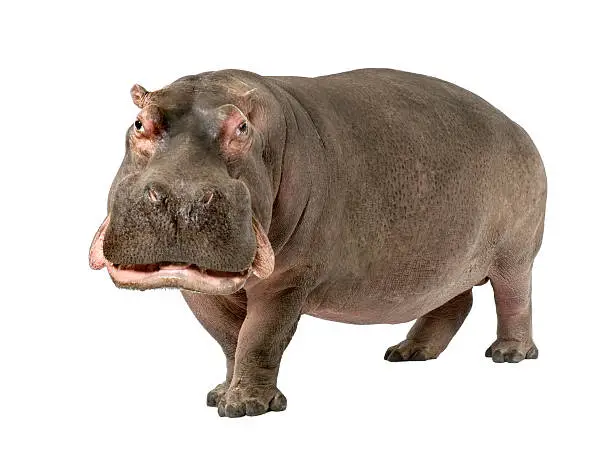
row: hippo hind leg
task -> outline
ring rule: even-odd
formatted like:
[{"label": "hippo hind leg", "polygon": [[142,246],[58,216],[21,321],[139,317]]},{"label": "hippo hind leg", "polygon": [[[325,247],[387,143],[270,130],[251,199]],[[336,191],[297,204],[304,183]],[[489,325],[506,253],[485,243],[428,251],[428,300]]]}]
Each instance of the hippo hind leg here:
[{"label": "hippo hind leg", "polygon": [[497,339],[485,352],[485,357],[491,357],[494,362],[501,363],[505,362],[516,363],[526,359],[536,359],[538,355],[538,350],[533,341],[532,334],[531,276],[531,265],[525,268],[515,268],[492,274],[490,277],[494,292],[497,316]]},{"label": "hippo hind leg", "polygon": [[465,320],[472,306],[472,290],[470,289],[455,297],[443,305],[419,318],[411,328],[405,340],[389,348],[385,354],[385,360],[392,362],[405,361],[423,361],[437,358],[448,345]]}]

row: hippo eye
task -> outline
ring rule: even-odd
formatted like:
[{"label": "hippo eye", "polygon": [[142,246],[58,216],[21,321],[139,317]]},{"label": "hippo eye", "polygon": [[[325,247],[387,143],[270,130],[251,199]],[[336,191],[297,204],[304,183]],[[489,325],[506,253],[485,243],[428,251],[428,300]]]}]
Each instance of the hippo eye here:
[{"label": "hippo eye", "polygon": [[137,132],[143,133],[144,131],[144,126],[140,120],[138,119],[134,122],[134,126]]},{"label": "hippo eye", "polygon": [[248,131],[248,126],[246,121],[241,123],[237,130],[238,135],[243,135],[247,133]]}]

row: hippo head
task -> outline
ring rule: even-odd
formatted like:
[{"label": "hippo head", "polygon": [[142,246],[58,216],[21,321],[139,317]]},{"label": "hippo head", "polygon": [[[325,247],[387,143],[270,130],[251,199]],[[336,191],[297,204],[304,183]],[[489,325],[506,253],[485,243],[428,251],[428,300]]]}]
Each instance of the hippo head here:
[{"label": "hippo head", "polygon": [[110,189],[107,209],[108,215],[96,233],[90,249],[90,266],[96,270],[106,267],[116,286],[137,289],[175,287],[208,294],[230,294],[242,288],[251,274],[261,278],[269,276],[274,267],[274,254],[262,224],[270,219],[273,195],[265,157],[265,135],[257,125],[259,114],[255,90],[239,80],[216,80],[210,73],[183,78],[158,91],[149,92],[137,84],[131,88],[132,100],[141,111],[127,132],[125,156]]}]

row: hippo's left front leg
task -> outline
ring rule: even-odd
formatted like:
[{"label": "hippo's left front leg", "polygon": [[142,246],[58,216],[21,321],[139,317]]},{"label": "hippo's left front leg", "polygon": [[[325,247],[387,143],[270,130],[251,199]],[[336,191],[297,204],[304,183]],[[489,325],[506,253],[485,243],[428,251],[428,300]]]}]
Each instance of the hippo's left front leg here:
[{"label": "hippo's left front leg", "polygon": [[232,381],[224,397],[219,401],[218,412],[220,416],[235,417],[259,415],[269,411],[285,411],[287,401],[276,385],[281,358],[297,327],[303,295],[293,290],[274,297],[249,297],[246,317],[240,330],[235,357],[235,363]]}]

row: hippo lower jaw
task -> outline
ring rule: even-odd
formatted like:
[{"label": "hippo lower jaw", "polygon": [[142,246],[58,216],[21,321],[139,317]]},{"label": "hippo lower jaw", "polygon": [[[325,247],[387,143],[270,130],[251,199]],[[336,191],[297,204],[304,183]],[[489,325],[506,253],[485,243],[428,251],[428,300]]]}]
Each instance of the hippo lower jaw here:
[{"label": "hippo lower jaw", "polygon": [[204,269],[194,265],[178,264],[156,264],[125,266],[117,265],[108,263],[107,269],[116,287],[144,290],[149,289],[174,287],[196,292],[224,295],[233,293],[243,287],[251,272],[251,267],[242,272],[223,272]]},{"label": "hippo lower jaw", "polygon": [[110,214],[101,225],[95,235],[91,245],[89,256],[90,267],[96,271],[106,267],[116,287],[143,290],[161,288],[178,288],[200,293],[220,295],[232,294],[242,288],[251,274],[261,278],[267,278],[274,269],[274,254],[269,241],[263,229],[257,220],[253,217],[253,227],[257,243],[257,249],[252,265],[240,272],[229,272],[213,270],[191,264],[168,262],[153,264],[118,265],[111,262],[103,255],[104,236],[110,220]]}]

